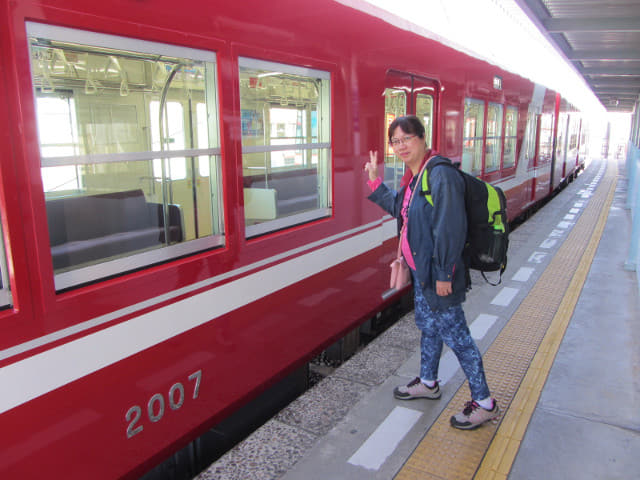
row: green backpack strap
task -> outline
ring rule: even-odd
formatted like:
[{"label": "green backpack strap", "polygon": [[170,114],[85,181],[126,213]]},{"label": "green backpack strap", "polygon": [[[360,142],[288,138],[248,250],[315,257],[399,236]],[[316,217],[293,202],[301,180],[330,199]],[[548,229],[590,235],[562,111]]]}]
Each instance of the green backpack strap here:
[{"label": "green backpack strap", "polygon": [[422,177],[422,182],[421,184],[422,188],[422,192],[425,196],[426,199],[431,206],[433,206],[433,201],[428,183],[428,177],[429,169],[425,167]]},{"label": "green backpack strap", "polygon": [[484,182],[488,192],[488,199],[487,204],[489,215],[488,222],[494,229],[505,233],[505,226],[503,222],[503,211],[499,196],[495,188],[488,183]]}]

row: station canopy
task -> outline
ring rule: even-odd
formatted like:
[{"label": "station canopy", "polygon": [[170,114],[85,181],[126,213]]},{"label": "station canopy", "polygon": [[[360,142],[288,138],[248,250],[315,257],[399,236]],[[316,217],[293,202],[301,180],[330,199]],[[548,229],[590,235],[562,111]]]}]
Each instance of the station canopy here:
[{"label": "station canopy", "polygon": [[521,7],[584,78],[591,89],[608,112],[632,112],[636,101],[640,98],[640,0],[517,0]]}]

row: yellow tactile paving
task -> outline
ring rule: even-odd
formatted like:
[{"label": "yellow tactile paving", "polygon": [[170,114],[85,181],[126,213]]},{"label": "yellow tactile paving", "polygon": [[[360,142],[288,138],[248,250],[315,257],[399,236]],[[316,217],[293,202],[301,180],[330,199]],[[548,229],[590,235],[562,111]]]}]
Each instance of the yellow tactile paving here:
[{"label": "yellow tactile paving", "polygon": [[573,312],[602,234],[615,189],[617,165],[610,161],[604,177],[567,238],[528,295],[483,357],[487,377],[492,393],[499,401],[503,414],[498,424],[490,424],[473,431],[458,431],[449,425],[449,418],[459,411],[468,399],[468,387],[465,381],[395,478],[396,480],[463,479],[506,479],[510,470]]}]

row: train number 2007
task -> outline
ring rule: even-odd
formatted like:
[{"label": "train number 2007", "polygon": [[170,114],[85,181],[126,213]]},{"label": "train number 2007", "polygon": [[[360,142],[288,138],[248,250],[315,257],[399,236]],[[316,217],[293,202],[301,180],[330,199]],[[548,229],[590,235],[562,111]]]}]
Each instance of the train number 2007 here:
[{"label": "train number 2007", "polygon": [[[141,422],[143,414],[142,407],[135,405],[128,409],[125,417],[128,424],[126,432],[127,438],[131,438],[136,435],[142,432],[144,428]],[[166,403],[165,398],[162,393],[155,393],[149,400],[147,404],[147,415],[149,420],[154,423],[159,421],[164,417]],[[171,410],[177,410],[181,408],[185,400],[185,388],[182,383],[178,382],[170,387],[167,397],[168,403]],[[188,380],[193,383],[193,388],[192,399],[198,398],[202,374],[202,370],[199,370],[188,376]]]}]

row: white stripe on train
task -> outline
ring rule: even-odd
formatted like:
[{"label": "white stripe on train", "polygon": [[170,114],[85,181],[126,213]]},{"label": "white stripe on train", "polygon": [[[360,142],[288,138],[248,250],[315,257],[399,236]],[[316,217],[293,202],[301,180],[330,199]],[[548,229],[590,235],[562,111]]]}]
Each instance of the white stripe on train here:
[{"label": "white stripe on train", "polygon": [[196,327],[214,320],[218,317],[380,246],[382,242],[396,235],[396,221],[387,217],[381,221],[377,221],[286,253],[207,280],[62,331],[0,352],[3,358],[27,351],[175,297],[284,258],[288,259],[238,279],[163,307],[0,368],[0,384],[9,386],[0,397],[0,414],[29,401]]}]

